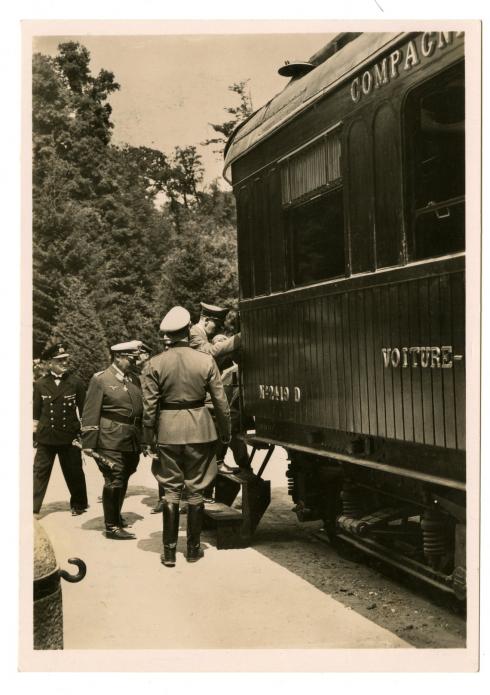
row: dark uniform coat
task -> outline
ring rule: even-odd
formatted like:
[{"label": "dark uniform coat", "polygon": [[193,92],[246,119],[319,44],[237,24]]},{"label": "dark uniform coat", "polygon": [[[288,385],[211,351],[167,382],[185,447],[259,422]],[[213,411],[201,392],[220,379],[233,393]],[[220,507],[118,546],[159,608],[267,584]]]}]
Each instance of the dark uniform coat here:
[{"label": "dark uniform coat", "polygon": [[215,344],[211,343],[203,327],[199,324],[195,324],[190,329],[190,333],[189,346],[195,349],[208,354],[215,358],[219,366],[223,358],[227,357],[239,349],[241,339],[239,334],[234,335],[227,339]]},{"label": "dark uniform coat", "polygon": [[[82,416],[82,442],[83,448],[125,452],[138,452],[141,439],[142,400],[140,387],[128,377],[123,377],[112,364],[106,371],[95,374],[90,381]],[[117,418],[131,420],[131,422],[120,422]]]},{"label": "dark uniform coat", "polygon": [[[152,358],[142,376],[142,384],[144,408],[143,422],[146,441],[151,438],[152,434],[156,429],[159,443],[172,444],[187,444],[211,442],[217,439],[216,428],[208,408],[204,406],[185,408],[185,404],[204,403],[207,393],[211,396],[220,437],[226,439],[230,437],[230,422],[229,407],[215,360],[210,355],[191,348],[188,343],[183,342],[175,344],[167,350]],[[175,409],[166,409],[165,404],[175,405]]]},{"label": "dark uniform coat", "polygon": [[55,458],[58,455],[63,475],[70,492],[70,505],[73,509],[84,510],[88,505],[85,477],[83,471],[80,449],[72,445],[73,440],[80,434],[80,422],[77,414],[82,412],[85,396],[85,387],[82,381],[72,373],[67,372],[60,376],[60,384],[56,385],[55,377],[50,373],[37,380],[34,385],[33,408],[33,418],[39,422],[35,436],[37,446],[33,469],[33,512],[39,514],[47,489]]},{"label": "dark uniform coat", "polygon": [[77,412],[81,413],[84,405],[85,395],[85,387],[81,379],[71,373],[64,373],[57,387],[54,376],[51,373],[37,380],[34,385],[33,406],[33,419],[39,421],[36,434],[36,440],[38,444],[57,445],[70,445],[80,432],[80,423]]}]

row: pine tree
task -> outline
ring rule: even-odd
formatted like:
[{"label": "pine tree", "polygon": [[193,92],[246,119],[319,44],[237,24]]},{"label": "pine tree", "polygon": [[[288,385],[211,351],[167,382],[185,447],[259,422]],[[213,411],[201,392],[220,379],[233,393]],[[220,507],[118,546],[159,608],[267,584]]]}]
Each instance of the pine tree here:
[{"label": "pine tree", "polygon": [[71,356],[71,364],[75,372],[87,383],[95,372],[105,369],[108,365],[110,357],[106,335],[96,310],[92,302],[87,288],[81,280],[72,278],[64,282],[61,303],[62,307],[57,318],[56,324],[53,330],[53,340],[63,340],[66,344]]}]

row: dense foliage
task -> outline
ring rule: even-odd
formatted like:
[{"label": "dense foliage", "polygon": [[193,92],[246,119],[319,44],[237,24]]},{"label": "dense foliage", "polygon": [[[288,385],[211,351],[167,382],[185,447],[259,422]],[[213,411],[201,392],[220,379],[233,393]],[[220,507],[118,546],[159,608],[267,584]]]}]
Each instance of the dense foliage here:
[{"label": "dense foliage", "polygon": [[33,338],[35,358],[53,341],[62,338],[69,344],[77,370],[86,378],[106,364],[108,345],[138,336],[158,349],[158,326],[164,313],[176,302],[185,305],[196,319],[200,300],[228,305],[237,304],[235,210],[232,194],[221,190],[216,183],[202,191],[203,167],[195,146],[179,146],[170,155],[147,147],[118,147],[111,143],[112,126],[109,96],[119,88],[113,74],[102,69],[96,77],[90,73],[90,54],[80,43],[62,43],[55,59],[38,53],[33,57]]}]

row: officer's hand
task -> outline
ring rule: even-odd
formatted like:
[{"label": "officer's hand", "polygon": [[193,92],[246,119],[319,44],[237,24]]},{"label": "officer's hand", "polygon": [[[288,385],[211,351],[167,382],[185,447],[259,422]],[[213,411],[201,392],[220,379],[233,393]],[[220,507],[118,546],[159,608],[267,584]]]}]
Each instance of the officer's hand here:
[{"label": "officer's hand", "polygon": [[222,437],[221,435],[220,439],[221,443],[225,445],[228,445],[231,441],[231,436],[229,437]]},{"label": "officer's hand", "polygon": [[145,457],[147,456],[151,456],[152,454],[152,447],[149,445],[142,445],[141,448],[141,452]]},{"label": "officer's hand", "polygon": [[89,456],[93,457],[94,453],[93,449],[87,448],[83,448],[83,453]]}]

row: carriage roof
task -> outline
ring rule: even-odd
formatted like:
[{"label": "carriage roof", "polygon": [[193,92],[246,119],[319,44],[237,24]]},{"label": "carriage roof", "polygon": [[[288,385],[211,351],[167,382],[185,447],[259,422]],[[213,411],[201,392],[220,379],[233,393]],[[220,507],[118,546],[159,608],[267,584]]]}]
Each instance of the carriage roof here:
[{"label": "carriage roof", "polygon": [[[301,78],[291,79],[284,89],[237,127],[229,139],[225,152],[224,178],[232,163],[241,157],[303,110],[332,90],[367,63],[374,59],[376,55],[396,42],[404,34],[399,33],[363,33]],[[316,55],[320,55],[323,51],[319,51]]]}]

